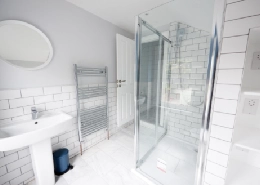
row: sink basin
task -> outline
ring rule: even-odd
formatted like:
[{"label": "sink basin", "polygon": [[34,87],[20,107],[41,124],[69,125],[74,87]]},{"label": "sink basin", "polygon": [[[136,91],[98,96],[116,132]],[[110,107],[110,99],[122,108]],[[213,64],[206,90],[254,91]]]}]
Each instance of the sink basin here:
[{"label": "sink basin", "polygon": [[53,161],[51,143],[51,138],[64,132],[73,126],[72,118],[74,117],[69,115],[62,112],[55,112],[47,114],[41,115],[38,119],[32,120],[33,119],[14,122],[6,123],[0,126],[0,151],[6,151],[15,149],[20,148],[25,146],[29,146],[30,151],[32,160],[32,164],[35,175],[37,185],[54,185],[55,183]]},{"label": "sink basin", "polygon": [[53,112],[55,113],[45,114],[41,116],[35,120],[29,120],[13,122],[7,123],[0,126],[0,151],[6,151],[15,149],[30,145],[55,136],[66,131],[71,125],[72,116],[61,112],[57,113]]}]

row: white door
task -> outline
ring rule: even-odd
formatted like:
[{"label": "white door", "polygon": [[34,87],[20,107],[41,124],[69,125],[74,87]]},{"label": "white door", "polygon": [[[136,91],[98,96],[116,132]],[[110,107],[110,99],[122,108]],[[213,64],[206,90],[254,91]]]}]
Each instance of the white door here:
[{"label": "white door", "polygon": [[116,36],[117,48],[117,125],[120,126],[134,119],[134,65],[135,61],[134,52],[135,54],[134,45],[134,41],[125,37],[121,35],[117,34]]}]

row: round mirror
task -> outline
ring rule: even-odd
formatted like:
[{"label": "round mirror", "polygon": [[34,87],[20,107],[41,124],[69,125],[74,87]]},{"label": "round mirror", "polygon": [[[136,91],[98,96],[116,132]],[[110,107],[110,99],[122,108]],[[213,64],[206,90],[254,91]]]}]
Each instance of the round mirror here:
[{"label": "round mirror", "polygon": [[47,65],[51,61],[53,54],[53,49],[51,44],[49,40],[44,33],[35,27],[25,22],[10,20],[0,22],[0,59],[1,59],[15,66],[29,70],[34,70],[42,68]]}]

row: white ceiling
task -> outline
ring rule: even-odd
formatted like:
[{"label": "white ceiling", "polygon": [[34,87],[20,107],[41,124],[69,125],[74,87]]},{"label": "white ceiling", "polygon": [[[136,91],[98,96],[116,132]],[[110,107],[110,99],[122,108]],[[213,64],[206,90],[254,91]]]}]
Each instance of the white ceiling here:
[{"label": "white ceiling", "polygon": [[156,27],[162,26],[170,23],[171,22],[177,21],[185,23],[197,28],[204,29],[202,30],[210,31],[212,23],[213,9],[214,0],[176,0],[172,1],[166,0],[66,0],[69,2],[87,11],[92,13],[97,16],[114,24],[121,28],[126,30],[134,34],[134,28],[135,16],[143,13],[148,11],[150,15],[146,16],[141,16],[145,19],[152,25]]},{"label": "white ceiling", "polygon": [[115,25],[132,33],[134,33],[135,16],[140,14],[141,13],[149,10],[164,3],[171,1],[169,0],[66,0],[69,2],[87,11],[92,13],[97,16],[114,24]]},{"label": "white ceiling", "polygon": [[212,26],[214,8],[214,4],[215,0],[175,0],[170,2],[159,7],[153,9],[149,11],[143,13],[139,16],[144,20],[145,20],[151,25],[161,31],[159,28],[164,27],[170,23],[175,21],[180,22],[205,31],[211,32]]}]

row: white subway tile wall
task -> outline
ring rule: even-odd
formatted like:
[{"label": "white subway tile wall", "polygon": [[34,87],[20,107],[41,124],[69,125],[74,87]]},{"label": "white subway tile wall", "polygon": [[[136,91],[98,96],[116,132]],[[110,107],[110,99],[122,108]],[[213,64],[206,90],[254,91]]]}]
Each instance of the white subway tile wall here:
[{"label": "white subway tile wall", "polygon": [[[56,137],[52,138],[52,147],[54,151],[60,148],[68,148],[69,150],[70,157],[77,155],[80,151],[80,144],[78,140],[78,133],[76,121],[76,99],[75,86],[57,86],[55,87],[48,87],[12,90],[0,90],[0,124],[3,123],[31,117],[31,107],[35,106],[37,110],[43,113],[46,112],[60,110],[74,116],[73,122],[75,123],[73,127],[66,132]],[[33,180],[34,176],[32,168],[30,153],[28,146],[20,149],[10,151],[0,152],[0,185],[20,185],[25,184]],[[111,135],[117,132],[118,130],[116,122],[117,117],[116,114],[116,83],[109,83],[109,131]],[[83,150],[86,150],[99,142],[106,139],[107,135],[106,131],[103,129],[85,138],[85,142],[83,144]],[[85,101],[85,104],[95,106],[104,103],[104,97],[99,98],[93,98]]]},{"label": "white subway tile wall", "polygon": [[30,88],[26,89],[21,89],[21,93],[22,97],[27,97],[38,96],[43,95],[43,88]]},{"label": "white subway tile wall", "polygon": [[231,54],[224,54],[220,56],[220,62],[218,68],[221,69],[236,69],[236,68],[240,69],[244,67],[245,53],[233,53]]},{"label": "white subway tile wall", "polygon": [[0,91],[0,94],[1,100],[5,100],[10,99],[20,98],[21,96],[21,91],[19,90],[7,90],[3,91]]},{"label": "white subway tile wall", "polygon": [[224,185],[225,183],[226,172],[225,168],[227,168],[230,149],[237,107],[237,102],[239,98],[239,93],[241,89],[241,85],[247,45],[247,39],[251,28],[260,27],[260,8],[259,10],[260,0],[228,0],[225,19],[224,21],[222,49],[218,66],[217,79],[215,87],[215,103],[213,112],[213,116],[211,120],[212,125],[211,127],[210,140],[207,158],[207,164],[204,184],[215,185]]},{"label": "white subway tile wall", "polygon": [[238,85],[232,85],[234,86],[223,84],[217,84],[216,86],[215,97],[220,98],[227,99],[231,99],[238,100],[240,90],[240,86]]},{"label": "white subway tile wall", "polygon": [[[239,19],[251,16],[259,15],[259,11],[260,1],[258,0],[245,0],[240,2],[229,4],[228,4],[226,12],[226,15],[225,20],[227,21],[236,20],[234,19]],[[246,10],[245,8],[246,6]]]},{"label": "white subway tile wall", "polygon": [[217,83],[222,84],[235,84],[240,85],[241,83],[243,70],[241,69],[229,69],[227,70],[219,70],[218,73],[217,79]]},{"label": "white subway tile wall", "polygon": [[[168,126],[168,136],[175,137],[191,144],[196,145],[198,144],[200,128],[202,120],[203,105],[204,105],[205,90],[207,67],[208,55],[210,43],[210,33],[195,28],[188,25],[176,22],[171,23],[170,31],[171,41],[173,41],[173,46],[170,54],[171,58],[170,63],[171,68],[170,99],[168,103],[171,108],[169,111]],[[175,45],[177,40],[176,35],[182,28],[184,32],[181,43],[179,44],[181,52],[179,56],[179,49]],[[179,23],[179,30],[178,31],[178,25]]]},{"label": "white subway tile wall", "polygon": [[242,35],[244,36],[241,36],[225,38],[223,40],[221,53],[228,53],[245,52],[246,50],[246,45],[248,37],[246,34],[246,36]]}]

